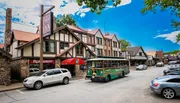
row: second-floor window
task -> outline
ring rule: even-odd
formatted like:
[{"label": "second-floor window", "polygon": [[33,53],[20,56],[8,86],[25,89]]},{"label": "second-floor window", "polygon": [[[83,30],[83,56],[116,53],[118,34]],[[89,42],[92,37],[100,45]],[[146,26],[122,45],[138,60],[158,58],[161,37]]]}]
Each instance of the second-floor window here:
[{"label": "second-floor window", "polygon": [[97,43],[97,44],[102,45],[102,38],[98,37],[96,37]]},{"label": "second-floor window", "polygon": [[108,40],[108,46],[111,46],[111,42],[112,41]]},{"label": "second-floor window", "polygon": [[48,41],[44,41],[44,46],[43,44],[44,49],[43,47],[44,52],[49,53],[54,53],[55,51],[55,42],[54,41],[50,41],[46,40]]},{"label": "second-floor window", "polygon": [[111,56],[110,51],[109,49],[108,54],[108,56]]},{"label": "second-floor window", "polygon": [[76,55],[78,56],[82,56],[83,54],[83,46],[79,45],[77,46],[76,47]]},{"label": "second-floor window", "polygon": [[117,49],[117,42],[113,41],[113,47],[116,47]]},{"label": "second-floor window", "polygon": [[60,49],[64,49],[65,47],[69,47],[69,43],[64,42],[60,42]]},{"label": "second-floor window", "polygon": [[121,45],[119,41],[118,46],[120,49],[121,47]]}]

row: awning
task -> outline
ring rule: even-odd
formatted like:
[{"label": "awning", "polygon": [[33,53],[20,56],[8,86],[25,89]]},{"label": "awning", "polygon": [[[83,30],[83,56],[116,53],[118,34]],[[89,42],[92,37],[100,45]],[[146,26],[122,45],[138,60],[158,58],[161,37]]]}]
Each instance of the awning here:
[{"label": "awning", "polygon": [[85,64],[84,60],[83,60],[79,58],[71,58],[69,59],[63,60],[61,64],[62,65],[76,65],[74,64],[84,65]]}]

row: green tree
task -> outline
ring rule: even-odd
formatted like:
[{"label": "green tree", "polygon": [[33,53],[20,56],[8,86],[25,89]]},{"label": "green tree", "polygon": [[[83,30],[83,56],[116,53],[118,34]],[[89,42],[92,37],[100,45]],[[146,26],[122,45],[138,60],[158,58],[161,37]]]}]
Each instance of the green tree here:
[{"label": "green tree", "polygon": [[[180,16],[180,0],[144,0],[144,7],[141,12],[144,14],[145,13],[150,12],[148,11],[155,13],[156,13],[156,10],[159,6],[161,9],[161,11],[163,11],[167,9],[170,9],[172,15],[176,14],[175,15],[179,20]],[[178,20],[172,20],[172,26],[173,26],[178,30],[180,27],[180,21]],[[177,42],[179,42],[179,38],[180,38],[179,36],[180,34],[178,34],[177,38]]]},{"label": "green tree", "polygon": [[116,6],[121,3],[121,0],[76,0],[79,6],[82,6],[84,4],[89,8],[90,8],[92,12],[96,12],[96,13],[100,14],[103,9],[106,8],[107,4],[110,3],[114,6]]},{"label": "green tree", "polygon": [[176,40],[178,44],[180,41],[180,32],[177,36],[177,39]]},{"label": "green tree", "polygon": [[127,47],[131,46],[131,44],[127,41],[123,39],[124,40],[119,41],[121,42],[121,47],[122,51],[126,51]]},{"label": "green tree", "polygon": [[64,15],[57,19],[56,22],[57,27],[59,27],[65,25],[75,25],[76,27],[76,22],[72,16],[68,14],[66,15]]}]

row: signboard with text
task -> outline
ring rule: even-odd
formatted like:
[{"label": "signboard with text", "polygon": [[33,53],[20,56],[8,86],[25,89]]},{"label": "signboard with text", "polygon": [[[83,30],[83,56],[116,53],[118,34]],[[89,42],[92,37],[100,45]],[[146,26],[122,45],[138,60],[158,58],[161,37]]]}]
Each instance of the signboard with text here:
[{"label": "signboard with text", "polygon": [[47,36],[53,33],[53,12],[50,12],[46,14],[43,16],[43,37]]}]

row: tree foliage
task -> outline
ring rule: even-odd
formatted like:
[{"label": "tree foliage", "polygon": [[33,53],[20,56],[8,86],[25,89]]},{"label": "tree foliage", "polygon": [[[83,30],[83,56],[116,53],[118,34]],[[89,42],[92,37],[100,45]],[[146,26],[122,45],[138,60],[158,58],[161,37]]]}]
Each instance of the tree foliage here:
[{"label": "tree foliage", "polygon": [[174,50],[174,51],[163,53],[166,54],[178,54],[176,53],[180,52],[180,50]]},{"label": "tree foliage", "polygon": [[121,0],[76,0],[79,6],[81,6],[85,4],[88,8],[90,8],[92,12],[97,12],[95,13],[100,14],[103,9],[107,7],[106,6],[109,4],[107,3],[112,3],[113,6],[116,6],[121,3]]},{"label": "tree foliage", "polygon": [[177,39],[176,40],[178,44],[180,41],[180,32],[177,36]]},{"label": "tree foliage", "polygon": [[72,16],[68,14],[66,15],[64,15],[56,20],[56,24],[58,28],[59,27],[65,25],[75,25],[76,27],[76,22]]},{"label": "tree foliage", "polygon": [[[148,13],[146,12],[150,11],[154,13],[156,13],[157,6],[158,7],[160,7],[162,11],[167,10],[165,9],[170,9],[171,13],[171,14],[175,14],[177,18],[180,18],[180,0],[144,0],[144,7],[141,12],[144,13]],[[180,21],[176,20],[172,20],[172,25],[177,29],[179,29],[180,27]]]},{"label": "tree foliage", "polygon": [[119,41],[121,42],[121,47],[122,51],[126,51],[127,47],[131,46],[131,44],[127,41],[123,39],[124,40]]}]

